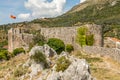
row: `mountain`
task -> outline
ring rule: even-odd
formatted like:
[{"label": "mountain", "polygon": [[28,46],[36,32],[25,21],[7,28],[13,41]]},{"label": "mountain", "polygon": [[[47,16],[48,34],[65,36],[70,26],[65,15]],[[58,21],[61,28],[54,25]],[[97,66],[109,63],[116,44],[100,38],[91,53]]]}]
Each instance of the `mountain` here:
[{"label": "mountain", "polygon": [[82,24],[91,23],[100,24],[98,25],[103,25],[103,28],[104,36],[115,37],[120,38],[120,11],[119,7],[120,9],[120,0],[86,0],[85,2],[77,5],[71,9],[71,10],[64,14],[60,16],[53,18],[37,19],[36,19],[32,21],[31,22],[31,23],[35,23],[39,24],[44,27],[60,27],[73,26],[77,25],[78,26]]},{"label": "mountain", "polygon": [[[82,24],[91,23],[93,23],[98,24],[103,26],[103,32],[105,37],[116,37],[120,39],[120,13],[119,15],[120,11],[120,0],[86,0],[86,1],[77,5],[71,9],[71,10],[64,14],[60,16],[53,18],[36,19],[32,21],[26,23],[24,22],[22,23],[26,25],[33,24],[38,24],[41,28],[41,26],[44,27],[61,27],[74,26],[78,26]],[[14,23],[17,24],[19,23]],[[22,24],[21,22],[20,24]]]}]

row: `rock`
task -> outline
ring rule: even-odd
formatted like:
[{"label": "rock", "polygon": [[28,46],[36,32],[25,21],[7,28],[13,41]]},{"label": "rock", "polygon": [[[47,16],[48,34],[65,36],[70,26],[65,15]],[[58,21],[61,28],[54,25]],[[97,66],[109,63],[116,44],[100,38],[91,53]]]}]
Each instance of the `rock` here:
[{"label": "rock", "polygon": [[[63,72],[62,71],[58,72],[57,73],[55,69],[56,65],[54,66],[53,67],[51,71],[50,70],[49,75],[46,73],[48,76],[46,80],[93,80],[93,79],[90,74],[90,71],[89,66],[85,59],[78,59],[72,56],[73,57],[69,56],[68,58],[71,62],[70,66]],[[40,79],[40,80],[43,80],[41,79],[39,77],[39,79],[38,80]]]},{"label": "rock", "polygon": [[[36,46],[32,48],[29,54],[30,56],[34,55],[36,50],[37,50],[43,53],[44,54],[45,54],[47,62],[50,67],[44,70],[44,64],[42,63],[35,63],[35,61],[33,60],[28,59],[30,60],[28,61],[27,62],[28,65],[26,66],[30,66],[29,68],[31,69],[31,73],[29,74],[30,76],[30,80],[34,79],[35,76],[40,72],[41,72],[40,76],[35,80],[93,80],[93,78],[91,76],[89,66],[85,59],[79,59],[73,56],[70,56],[69,53],[63,51],[60,55],[57,55],[55,51],[47,45],[43,45],[45,46]],[[64,72],[61,71],[57,72],[56,69],[56,60],[60,58],[60,57],[64,56],[65,56],[66,59],[70,59],[69,60],[71,63],[68,67]],[[52,57],[52,60],[49,58]],[[50,66],[51,65],[53,66]]]},{"label": "rock", "polygon": [[52,56],[57,55],[56,51],[48,46],[46,43],[44,46],[36,46],[32,48],[29,54],[30,56],[35,54],[35,51],[39,51],[43,53],[43,55],[44,53],[46,57],[54,57]]},{"label": "rock", "polygon": [[[57,55],[57,54],[54,49],[50,48],[46,43],[44,46],[37,46],[33,47],[29,53],[29,55],[30,57],[34,55],[35,55],[35,52],[38,51],[42,52],[46,57],[46,60],[48,64],[48,66],[52,64],[53,64],[49,58],[49,57],[53,57],[53,56]],[[29,57],[28,62],[27,60],[25,64],[23,64],[23,67],[27,66],[28,67],[29,67],[31,71],[30,76],[31,80],[33,76],[37,75],[37,73],[41,71],[45,68],[45,64],[43,62],[37,63],[32,59],[30,58]]]}]

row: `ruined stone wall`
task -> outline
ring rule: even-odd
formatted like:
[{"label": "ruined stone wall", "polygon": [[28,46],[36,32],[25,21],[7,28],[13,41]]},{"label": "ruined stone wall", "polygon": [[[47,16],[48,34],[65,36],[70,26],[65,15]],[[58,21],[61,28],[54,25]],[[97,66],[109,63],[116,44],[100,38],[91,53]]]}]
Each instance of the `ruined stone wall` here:
[{"label": "ruined stone wall", "polygon": [[[77,29],[81,27],[81,26],[79,27],[62,27],[46,28],[41,28],[40,30],[42,35],[45,36],[46,39],[53,38],[58,38],[64,41],[65,44],[72,44],[75,48],[77,47],[76,44],[77,46],[76,41]],[[24,32],[25,31],[20,28],[14,28],[13,30],[13,28],[9,30],[8,33],[8,48],[9,46],[8,50],[11,52],[16,48],[21,48],[19,47],[28,48],[29,45],[28,44],[32,42],[33,35],[29,34],[25,34]],[[95,39],[94,46],[102,46],[102,27],[98,25],[92,24],[88,24],[86,25],[82,25],[88,28],[89,33],[93,34],[94,36],[94,41]]]},{"label": "ruined stone wall", "polygon": [[87,46],[82,48],[84,52],[86,52],[88,54],[99,54],[104,56],[108,56],[120,63],[120,49],[114,48],[109,48],[99,47],[91,46]]},{"label": "ruined stone wall", "polygon": [[110,38],[111,37],[106,37],[104,40],[104,47],[111,48],[116,48],[120,49],[120,42],[119,41],[115,41]]},{"label": "ruined stone wall", "polygon": [[[64,41],[65,44],[74,44],[72,45],[76,44],[76,41],[77,29],[81,27],[82,26],[78,27],[62,27],[48,28],[41,28],[41,34],[45,36],[47,39],[50,38],[58,38]],[[86,24],[88,25],[82,25],[86,27],[87,27],[89,32],[94,35],[95,43],[94,41],[94,46],[102,46],[102,27],[98,25],[92,24]]]},{"label": "ruined stone wall", "polygon": [[29,47],[29,43],[33,42],[32,41],[33,35],[31,34],[25,34],[24,31],[18,28],[11,28],[8,32],[8,51],[11,52],[15,49],[17,48],[21,48],[21,47],[25,48],[26,51]]}]

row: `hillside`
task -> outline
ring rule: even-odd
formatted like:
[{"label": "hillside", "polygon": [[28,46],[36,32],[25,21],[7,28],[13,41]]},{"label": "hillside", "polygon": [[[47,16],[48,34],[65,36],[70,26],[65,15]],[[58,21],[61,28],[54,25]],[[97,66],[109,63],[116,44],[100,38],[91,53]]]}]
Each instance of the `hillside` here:
[{"label": "hillside", "polygon": [[[82,53],[80,51],[76,51],[71,54],[75,56],[76,56],[81,59],[84,58],[87,60],[90,65],[90,69],[92,76],[96,78],[98,80],[120,80],[120,75],[119,77],[120,73],[119,71],[120,69],[120,64],[119,64],[115,61],[107,57],[100,56],[96,55],[89,55],[84,53],[80,54]],[[30,78],[28,74],[32,73],[31,72],[30,68],[26,67],[24,69],[20,68],[21,66],[22,65],[26,63],[26,62],[29,58],[28,54],[21,54],[13,58],[8,61],[5,61],[1,63],[0,70],[0,80],[21,80],[21,76],[24,77],[22,76],[26,77],[22,80],[30,80],[29,78]],[[34,79],[31,80],[37,80],[35,79],[39,77],[40,77],[42,72],[38,72],[37,75],[34,76]]]},{"label": "hillside", "polygon": [[[120,29],[119,25],[120,27],[120,8],[119,10],[120,5],[120,1],[118,0],[115,1],[111,0],[89,0],[72,8],[71,10],[64,14],[55,18],[47,18],[43,19],[39,20],[41,19],[36,19],[32,21],[31,22],[31,23],[35,23],[39,24],[44,27],[58,27],[71,26],[78,25],[86,23],[94,23],[99,24],[104,26],[104,30],[105,36],[117,37],[120,38],[119,33]],[[114,33],[116,32],[117,34]]]}]

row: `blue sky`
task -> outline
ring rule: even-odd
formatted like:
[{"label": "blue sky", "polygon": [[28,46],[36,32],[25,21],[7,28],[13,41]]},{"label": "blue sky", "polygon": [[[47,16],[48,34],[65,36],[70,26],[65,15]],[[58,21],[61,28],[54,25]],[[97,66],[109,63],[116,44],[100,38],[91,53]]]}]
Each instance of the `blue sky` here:
[{"label": "blue sky", "polygon": [[[0,25],[3,24],[13,23],[16,22],[27,21],[37,18],[50,17],[54,17],[60,15],[69,10],[74,6],[80,3],[80,0],[1,0],[0,5]],[[11,20],[10,15],[15,15],[16,17],[16,19],[12,19]]]}]

